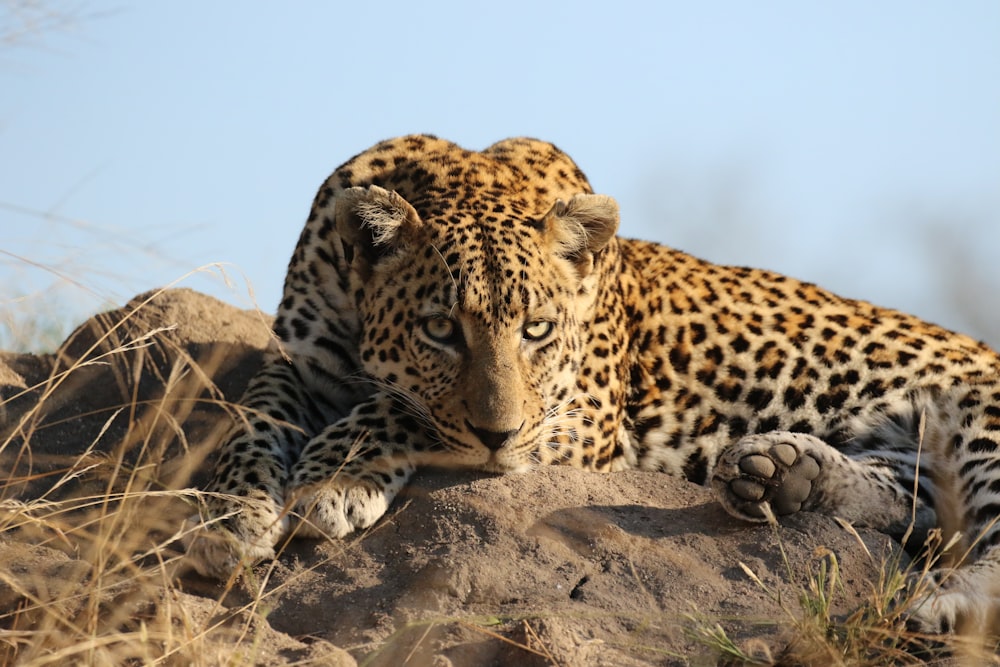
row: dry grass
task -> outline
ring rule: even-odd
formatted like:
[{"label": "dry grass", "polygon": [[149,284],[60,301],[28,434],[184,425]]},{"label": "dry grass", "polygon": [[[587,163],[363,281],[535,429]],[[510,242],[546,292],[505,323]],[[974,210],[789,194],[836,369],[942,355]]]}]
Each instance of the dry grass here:
[{"label": "dry grass", "polygon": [[[837,617],[833,613],[834,602],[844,594],[839,563],[834,552],[819,548],[806,572],[802,574],[784,557],[785,573],[789,581],[802,581],[797,600],[789,601],[768,587],[759,576],[741,562],[746,575],[779,604],[785,616],[775,621],[785,645],[779,652],[758,641],[741,646],[731,639],[719,623],[703,616],[689,615],[688,634],[718,656],[720,664],[734,667],[744,665],[839,667],[922,665],[1000,665],[996,639],[983,636],[931,636],[911,630],[907,623],[915,608],[932,589],[931,571],[939,564],[949,562],[960,538],[943,543],[941,530],[935,529],[927,537],[918,560],[909,563],[901,551],[882,557],[879,563],[880,577],[872,585],[866,600],[852,614]],[[841,521],[842,526],[853,533],[863,548],[864,544],[851,525]],[[780,527],[772,520],[777,540],[781,545]]]},{"label": "dry grass", "polygon": [[[206,449],[188,441],[182,426],[199,403],[226,407],[218,390],[211,384],[212,360],[193,360],[158,330],[143,330],[140,307],[102,333],[82,354],[57,365],[46,380],[6,398],[0,405],[6,415],[16,402],[37,396],[32,406],[1,427],[0,464],[10,472],[0,481],[0,597],[0,664],[45,665],[56,663],[103,665],[146,664],[181,664],[188,665],[251,664],[258,661],[259,616],[267,601],[264,591],[243,608],[227,609],[220,602],[187,594],[179,583],[178,529],[196,493],[183,488],[203,461]],[[131,389],[131,398],[108,413],[104,427],[92,441],[67,443],[77,454],[65,457],[53,469],[51,454],[41,455],[35,446],[46,428],[53,428],[47,404],[87,369],[105,371]],[[143,398],[137,394],[140,374],[151,365],[151,355],[165,353],[174,360],[157,398]],[[127,423],[123,432],[112,435],[113,424]],[[42,489],[40,493],[18,494],[26,488]]]}]

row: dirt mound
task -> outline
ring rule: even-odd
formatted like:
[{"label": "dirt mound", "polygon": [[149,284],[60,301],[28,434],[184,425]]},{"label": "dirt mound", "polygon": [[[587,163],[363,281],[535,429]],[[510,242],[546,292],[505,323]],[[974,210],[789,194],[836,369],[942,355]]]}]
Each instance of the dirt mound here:
[{"label": "dirt mound", "polygon": [[243,311],[186,288],[140,294],[120,309],[97,315],[78,327],[54,355],[0,355],[0,442],[8,442],[0,454],[0,469],[23,481],[17,493],[37,496],[50,490],[64,472],[80,466],[79,456],[84,453],[91,468],[86,478],[103,482],[103,467],[122,461],[135,465],[141,458],[177,475],[167,486],[178,486],[200,470],[190,470],[185,461],[202,460],[227,426],[226,400],[237,400],[261,361],[263,348],[267,345],[272,318],[253,311]]},{"label": "dirt mound", "polygon": [[186,289],[139,296],[121,309],[94,318],[77,330],[56,356],[0,355],[0,467],[5,473],[0,508],[0,629],[34,638],[35,649],[13,640],[0,656],[28,663],[42,640],[54,642],[48,652],[70,651],[69,628],[78,630],[109,654],[134,660],[137,644],[167,662],[284,664],[455,665],[673,665],[714,654],[694,638],[719,626],[740,645],[749,642],[765,653],[779,651],[792,619],[803,615],[800,594],[822,569],[840,568],[830,615],[848,614],[860,605],[879,577],[879,562],[894,549],[889,539],[872,532],[853,535],[828,517],[804,513],[784,521],[780,529],[742,524],[726,515],[707,490],[667,476],[635,471],[602,475],[561,468],[504,476],[443,471],[422,471],[381,522],[365,533],[340,542],[290,541],[277,561],[259,565],[234,585],[203,580],[183,570],[173,538],[189,508],[184,488],[204,479],[212,446],[232,421],[225,401],[236,401],[260,362],[270,320]]}]

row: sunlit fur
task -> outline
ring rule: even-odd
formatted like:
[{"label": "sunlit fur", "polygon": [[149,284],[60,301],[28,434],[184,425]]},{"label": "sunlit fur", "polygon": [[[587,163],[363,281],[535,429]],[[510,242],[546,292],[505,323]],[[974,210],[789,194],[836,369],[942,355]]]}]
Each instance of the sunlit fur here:
[{"label": "sunlit fur", "polygon": [[901,536],[914,516],[923,531],[937,524],[966,533],[967,556],[915,612],[922,628],[937,631],[996,614],[1000,599],[1000,356],[984,345],[902,313],[839,297],[821,288],[767,271],[714,265],[665,246],[617,237],[618,209],[611,197],[593,194],[585,176],[566,155],[547,142],[512,138],[475,153],[434,137],[408,136],[383,142],[343,164],[320,188],[290,264],[275,327],[277,342],[244,398],[251,415],[222,445],[213,490],[232,495],[211,500],[207,516],[233,514],[222,528],[206,529],[188,552],[204,572],[224,577],[236,561],[268,558],[282,533],[287,500],[324,535],[337,537],[377,521],[418,465],[471,466],[498,473],[557,463],[602,472],[639,467],[712,485],[726,510],[749,521],[805,509],[827,512]]}]

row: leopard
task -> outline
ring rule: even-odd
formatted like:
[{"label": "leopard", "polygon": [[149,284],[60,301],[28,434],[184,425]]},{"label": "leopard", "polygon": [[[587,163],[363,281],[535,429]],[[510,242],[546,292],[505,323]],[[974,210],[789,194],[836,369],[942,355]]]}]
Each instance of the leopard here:
[{"label": "leopard", "polygon": [[710,487],[723,507],[738,520],[761,523],[803,511],[819,512],[896,536],[937,527],[957,537],[961,557],[934,570],[931,592],[922,593],[911,619],[926,632],[949,633],[960,624],[996,624],[1000,597],[1000,355],[983,343],[895,310],[839,296],[814,284],[762,269],[713,264],[669,246],[621,237],[616,199],[596,192],[570,156],[543,140],[513,137],[476,152],[431,135],[408,135],[378,143],[342,164],[319,188],[291,259],[265,360],[240,399],[241,417],[219,446],[213,476],[186,539],[187,558],[202,575],[224,579],[242,567],[275,558],[275,547],[290,534],[336,539],[376,524],[418,467],[435,466],[511,474],[547,465],[566,465],[601,473],[635,469],[664,473]]}]

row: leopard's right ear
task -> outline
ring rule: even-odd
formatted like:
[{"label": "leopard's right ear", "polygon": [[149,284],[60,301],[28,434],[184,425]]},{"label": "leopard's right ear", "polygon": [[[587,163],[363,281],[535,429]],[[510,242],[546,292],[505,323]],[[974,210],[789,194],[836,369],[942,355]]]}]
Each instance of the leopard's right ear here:
[{"label": "leopard's right ear", "polygon": [[592,272],[596,255],[607,246],[618,229],[619,221],[619,210],[617,202],[609,196],[593,194],[576,194],[567,203],[559,199],[542,220],[543,227],[556,244],[558,254],[574,263],[581,278],[585,277]]},{"label": "leopard's right ear", "polygon": [[404,198],[394,191],[390,191],[375,185],[366,187],[352,187],[337,193],[334,203],[334,217],[336,228],[344,244],[344,251],[348,261],[352,261],[356,255],[363,259],[368,269],[382,258],[400,247],[408,234],[416,231],[420,224],[419,214]]}]

